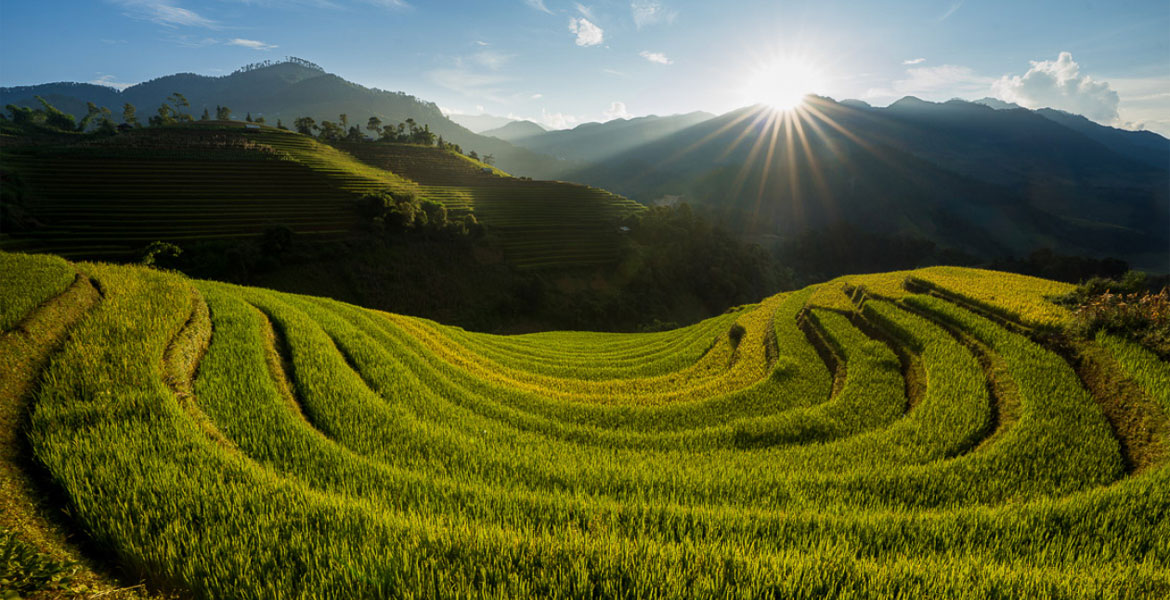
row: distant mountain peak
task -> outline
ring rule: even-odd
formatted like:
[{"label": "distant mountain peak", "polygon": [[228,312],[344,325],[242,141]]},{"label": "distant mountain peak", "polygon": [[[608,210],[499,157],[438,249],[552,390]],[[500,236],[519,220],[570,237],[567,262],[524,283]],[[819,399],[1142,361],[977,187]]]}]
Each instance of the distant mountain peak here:
[{"label": "distant mountain peak", "polygon": [[974,103],[983,105],[998,110],[1007,110],[1025,108],[1017,104],[1006,102],[996,98],[987,97],[972,101]]},{"label": "distant mountain peak", "polygon": [[288,65],[292,65],[306,69],[322,73],[326,73],[325,69],[313,62],[296,57],[288,56],[281,60],[274,61],[270,60],[247,64],[241,67],[231,74],[234,75],[264,69],[268,69]]},{"label": "distant mountain peak", "polygon": [[539,124],[528,120],[513,121],[495,129],[487,130],[480,133],[481,135],[494,137],[508,141],[511,141],[545,133],[547,130]]},{"label": "distant mountain peak", "polygon": [[923,100],[915,96],[908,95],[896,101],[889,105],[889,108],[913,108],[939,104]]}]

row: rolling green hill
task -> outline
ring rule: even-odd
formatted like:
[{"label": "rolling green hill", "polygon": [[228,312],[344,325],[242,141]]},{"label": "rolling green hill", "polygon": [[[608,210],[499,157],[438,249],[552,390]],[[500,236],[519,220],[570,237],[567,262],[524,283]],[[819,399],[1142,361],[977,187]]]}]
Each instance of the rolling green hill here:
[{"label": "rolling green hill", "polygon": [[505,253],[513,263],[522,268],[587,266],[614,262],[621,243],[618,221],[643,209],[641,205],[601,189],[572,183],[518,179],[466,157],[446,151],[403,144],[379,144],[357,143],[338,145],[365,162],[409,178],[419,183],[422,196],[442,202],[449,210],[474,212],[482,223],[500,232]]},{"label": "rolling green hill", "polygon": [[136,130],[106,139],[63,135],[51,141],[5,137],[3,160],[6,169],[18,176],[25,188],[27,211],[45,226],[7,233],[0,241],[4,249],[46,251],[79,258],[127,258],[155,239],[175,243],[254,237],[275,224],[317,239],[343,239],[362,229],[354,201],[362,194],[385,192],[410,194],[444,203],[455,216],[471,211],[498,236],[507,261],[520,268],[587,267],[614,262],[622,241],[618,229],[619,220],[642,209],[640,205],[610,193],[580,185],[519,179],[457,154],[435,148],[401,144],[348,144],[343,151],[305,136],[265,126],[255,131],[244,129],[244,123],[210,122],[181,127]]},{"label": "rolling green hill", "polygon": [[[611,598],[801,597],[1154,598],[1170,593],[1170,465],[1167,460],[1170,365],[1118,337],[1060,345],[1052,336],[1069,314],[1045,298],[1070,291],[1066,284],[988,271],[945,268],[849,277],[764,299],[686,328],[647,334],[561,332],[498,337],[324,299],[183,278],[143,268],[67,262],[55,257],[0,254],[0,385],[8,414],[30,411],[26,430],[0,418],[9,440],[25,438],[71,528],[131,581],[200,598],[389,597]],[[43,525],[37,492],[9,485],[3,521],[29,539]],[[23,473],[7,461],[3,473]]]}]

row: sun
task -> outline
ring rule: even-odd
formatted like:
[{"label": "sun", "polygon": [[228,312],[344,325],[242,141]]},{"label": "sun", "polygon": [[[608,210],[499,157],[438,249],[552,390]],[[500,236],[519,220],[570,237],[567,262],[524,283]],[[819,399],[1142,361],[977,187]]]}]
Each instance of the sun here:
[{"label": "sun", "polygon": [[807,95],[823,92],[824,74],[819,67],[807,59],[792,57],[780,57],[758,67],[749,77],[744,91],[745,99],[752,104],[763,104],[781,111],[793,110],[803,104]]}]

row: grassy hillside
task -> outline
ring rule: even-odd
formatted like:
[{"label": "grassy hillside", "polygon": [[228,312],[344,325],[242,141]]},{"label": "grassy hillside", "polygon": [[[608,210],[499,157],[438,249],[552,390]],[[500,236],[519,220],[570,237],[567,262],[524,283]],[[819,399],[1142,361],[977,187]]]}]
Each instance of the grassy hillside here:
[{"label": "grassy hillside", "polygon": [[516,179],[458,154],[415,145],[350,144],[341,150],[301,135],[269,127],[247,132],[243,123],[214,122],[174,128],[137,130],[108,138],[62,135],[51,138],[4,137],[4,168],[19,179],[27,212],[44,226],[8,232],[0,241],[4,249],[46,251],[77,258],[126,258],[156,239],[182,245],[199,241],[250,238],[277,224],[315,239],[349,238],[362,228],[354,201],[363,194],[382,192],[412,195],[444,203],[455,217],[472,210],[498,237],[508,262],[521,268],[594,266],[614,262],[622,241],[617,228],[619,219],[642,209],[638,204],[602,190],[577,185]]},{"label": "grassy hillside", "polygon": [[[1170,594],[1170,468],[1167,458],[1167,365],[1130,344],[1089,341],[1071,348],[1049,341],[1068,314],[1045,299],[1071,286],[1001,273],[950,268],[850,277],[771,297],[686,328],[651,334],[561,332],[497,337],[323,299],[188,279],[142,268],[66,262],[50,257],[2,255],[5,271],[0,323],[17,323],[0,337],[2,390],[26,389],[7,403],[30,410],[25,438],[75,528],[130,579],[200,598],[385,597],[778,597],[1153,598]],[[37,497],[13,495],[2,511],[21,511]],[[19,354],[9,349],[29,339],[41,344]],[[62,328],[39,327],[50,313]]]},{"label": "grassy hillside", "polygon": [[188,73],[168,75],[134,85],[120,91],[106,86],[80,83],[50,83],[30,86],[0,87],[0,105],[40,106],[34,97],[40,95],[62,110],[79,118],[87,112],[86,103],[90,101],[119,113],[124,102],[136,105],[140,116],[150,115],[176,91],[190,100],[192,114],[199,115],[205,109],[214,114],[217,106],[229,106],[239,118],[246,114],[265,117],[270,124],[280,119],[290,125],[296,118],[307,116],[318,120],[336,120],[343,112],[356,122],[375,116],[386,123],[397,123],[412,119],[449,141],[484,154],[492,154],[509,170],[535,176],[546,176],[556,170],[557,161],[492,137],[478,135],[444,116],[437,105],[405,93],[364,87],[327,72],[318,66],[296,58],[265,65],[252,65],[223,76],[212,77]]},{"label": "grassy hillside", "polygon": [[536,181],[514,178],[498,170],[463,156],[434,148],[425,148],[404,144],[380,144],[358,143],[339,146],[365,162],[407,177],[418,183],[424,196],[441,202],[457,214],[461,211],[473,211],[481,222],[499,232],[505,253],[511,262],[522,268],[589,266],[614,262],[621,244],[620,220],[643,209],[641,205],[601,189],[575,184],[553,181]]}]

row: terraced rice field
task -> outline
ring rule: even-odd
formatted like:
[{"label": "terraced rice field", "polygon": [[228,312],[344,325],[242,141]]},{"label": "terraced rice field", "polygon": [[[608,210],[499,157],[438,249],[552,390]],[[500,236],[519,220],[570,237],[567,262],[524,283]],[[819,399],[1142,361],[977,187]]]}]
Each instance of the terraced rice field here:
[{"label": "terraced rice field", "polygon": [[36,249],[70,257],[126,257],[157,239],[184,245],[188,241],[253,237],[274,224],[288,225],[295,232],[320,238],[335,238],[351,232],[357,227],[351,196],[314,171],[296,162],[273,160],[234,161],[181,159],[155,160],[61,156],[11,161],[38,196],[33,213],[46,226],[0,241],[7,250]]},{"label": "terraced rice field", "polygon": [[514,178],[496,169],[489,173],[483,172],[487,165],[447,151],[404,144],[341,144],[341,148],[370,164],[406,177],[420,184],[420,193],[427,198],[442,202],[454,216],[472,210],[481,222],[499,232],[505,253],[511,262],[522,268],[589,266],[610,263],[616,259],[621,243],[619,220],[643,209],[640,204],[607,191],[582,185],[555,181],[533,181]]},{"label": "terraced rice field", "polygon": [[31,413],[24,435],[78,528],[133,580],[203,598],[493,597],[498,598],[1162,598],[1170,594],[1170,466],[1166,461],[1169,365],[1127,341],[1109,338],[1052,347],[1042,325],[1061,314],[1044,296],[1067,290],[1063,284],[993,272],[945,268],[847,278],[773,297],[682,329],[648,334],[562,332],[497,337],[322,299],[181,278],[148,270],[2,253],[4,347],[42,337],[41,315],[78,295],[48,351],[4,354],[3,389],[34,381],[18,399]]},{"label": "terraced rice field", "polygon": [[[322,240],[350,236],[360,225],[352,203],[359,195],[377,192],[410,193],[444,203],[454,217],[472,211],[497,234],[507,259],[519,268],[588,267],[615,261],[622,243],[617,221],[642,209],[637,203],[598,189],[568,183],[520,180],[500,172],[484,173],[482,163],[439,149],[402,144],[350,144],[342,146],[363,159],[305,136],[270,128],[238,134],[219,121],[210,126],[136,131],[107,145],[49,148],[8,147],[3,156],[4,167],[20,175],[30,192],[30,212],[46,226],[12,235],[0,235],[0,250],[49,252],[73,258],[126,259],[155,239],[183,245],[192,241],[254,237],[276,223]],[[208,138],[230,145],[222,149],[199,147],[195,155],[177,153],[163,141],[182,147]],[[252,152],[239,151],[244,142]]]}]

